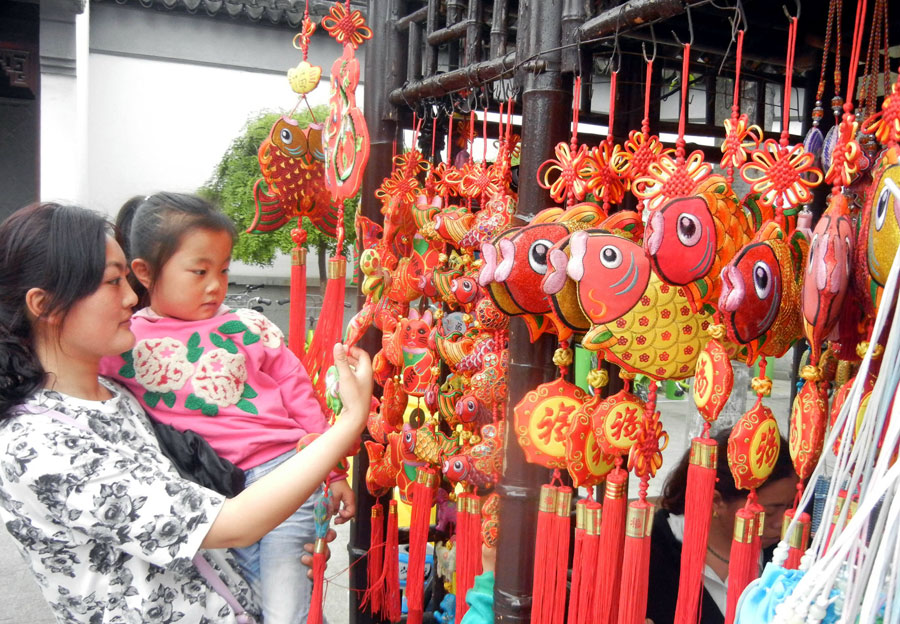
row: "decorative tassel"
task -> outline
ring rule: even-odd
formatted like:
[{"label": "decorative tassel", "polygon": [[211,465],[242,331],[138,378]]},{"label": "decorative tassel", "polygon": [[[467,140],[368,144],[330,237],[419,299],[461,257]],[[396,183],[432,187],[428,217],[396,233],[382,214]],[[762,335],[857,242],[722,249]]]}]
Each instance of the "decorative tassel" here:
[{"label": "decorative tassel", "polygon": [[431,467],[419,467],[417,471],[417,478],[411,489],[412,509],[410,531],[409,558],[407,573],[406,594],[408,611],[407,620],[408,624],[421,624],[423,618],[424,602],[424,571],[432,506],[434,501],[434,494],[438,481],[437,473]]},{"label": "decorative tassel", "polygon": [[755,514],[748,507],[744,507],[735,514],[735,521],[732,545],[730,552],[725,624],[733,624],[735,618],[738,599],[745,588],[758,574],[758,558],[753,557],[753,543],[756,538]]},{"label": "decorative tassel", "polygon": [[756,562],[756,566],[753,570],[752,580],[756,579],[759,574],[759,562],[762,550],[761,542],[763,533],[765,528],[765,509],[758,501],[755,489],[752,489],[747,500],[747,505],[754,514],[754,522],[756,530],[752,544],[752,549],[751,556],[753,561]]},{"label": "decorative tassel", "polygon": [[798,569],[802,556],[807,549],[810,533],[811,520],[809,514],[804,512],[800,514],[796,525],[789,535],[787,535],[788,528],[794,517],[796,511],[792,509],[785,512],[784,516],[782,540],[786,541],[789,547],[787,559],[784,565],[785,569]]},{"label": "decorative tassel", "polygon": [[384,608],[385,580],[384,572],[386,568],[384,564],[385,546],[383,516],[383,506],[377,502],[371,509],[371,545],[367,554],[367,581],[368,587],[359,608],[364,608],[368,605],[370,611],[373,615],[382,613]]},{"label": "decorative tassel", "polygon": [[586,506],[584,524],[584,535],[582,547],[582,559],[581,566],[577,568],[573,565],[573,579],[572,594],[576,595],[576,590],[574,582],[576,577],[581,577],[576,596],[574,608],[570,600],[570,623],[572,608],[576,611],[574,624],[588,624],[592,622],[590,618],[594,596],[595,585],[593,580],[596,576],[599,552],[600,531],[602,512],[601,504],[593,500],[589,500]]},{"label": "decorative tassel", "polygon": [[480,518],[472,514],[472,499],[475,498],[475,504],[477,508],[477,497],[469,493],[461,493],[457,499],[456,550],[456,605],[455,622],[459,624],[468,608],[465,598],[467,592],[474,584],[474,579],[476,575],[476,564],[473,560],[473,549],[471,544],[473,536],[473,524],[476,535],[480,535]]},{"label": "decorative tassel", "polygon": [[325,581],[324,577],[327,564],[327,554],[328,550],[325,539],[328,531],[330,515],[329,506],[330,492],[326,489],[326,493],[314,506],[315,541],[313,557],[313,587],[307,620],[308,624],[322,624],[323,618],[322,613]]},{"label": "decorative tassel", "polygon": [[476,494],[472,493],[468,501],[469,507],[470,522],[468,527],[469,535],[467,543],[469,549],[468,560],[469,558],[472,580],[472,585],[474,585],[474,578],[483,573],[482,550],[482,520],[481,516],[482,508],[480,499]]},{"label": "decorative tassel", "polygon": [[583,549],[586,531],[585,527],[587,506],[587,499],[581,499],[576,502],[576,521],[570,590],[567,624],[577,624],[582,587],[591,577],[585,577],[580,572],[584,566]]},{"label": "decorative tassel", "polygon": [[618,465],[607,477],[600,531],[599,554],[594,592],[591,621],[600,624],[611,624],[617,621],[619,591],[625,535],[624,531],[626,516],[626,498],[628,473]]},{"label": "decorative tassel", "polygon": [[384,614],[390,622],[401,622],[401,594],[399,584],[399,546],[397,500],[390,500],[389,505],[387,535],[385,540],[384,567],[385,574],[384,593]]},{"label": "decorative tassel", "polygon": [[624,551],[617,623],[622,624],[644,624],[646,617],[650,551],[651,540],[650,535],[652,529],[654,506],[644,500],[637,500],[629,505],[626,524]]},{"label": "decorative tassel", "polygon": [[340,340],[342,330],[345,292],[346,260],[340,256],[329,259],[327,267],[328,280],[318,322],[308,351],[303,359],[303,363],[312,380],[321,405],[325,410],[325,373],[333,363],[333,345]]},{"label": "decorative tassel", "polygon": [[558,488],[550,484],[546,484],[541,487],[537,524],[535,554],[535,563],[533,580],[531,624],[546,624],[544,602],[550,602],[549,595],[545,595],[550,588],[549,583],[551,582],[548,570],[547,560],[555,544],[551,546],[550,533],[558,495]]},{"label": "decorative tassel", "polygon": [[674,620],[675,624],[696,624],[699,619],[699,606],[703,591],[703,582],[707,544],[710,525],[712,505],[716,481],[717,443],[706,436],[692,439],[685,498],[685,529],[682,550],[678,596]]},{"label": "decorative tassel", "polygon": [[306,264],[307,250],[299,246],[306,240],[306,231],[295,229],[290,232],[295,245],[291,252],[290,297],[290,312],[288,338],[289,349],[299,358],[303,358],[305,353],[306,319],[306,293],[307,289],[306,270]]},{"label": "decorative tassel", "polygon": [[555,547],[546,563],[549,564],[553,590],[550,601],[545,603],[548,624],[563,624],[565,611],[567,583],[568,559],[570,540],[572,487],[567,486],[561,486],[558,491],[555,514],[553,518],[551,540]]}]

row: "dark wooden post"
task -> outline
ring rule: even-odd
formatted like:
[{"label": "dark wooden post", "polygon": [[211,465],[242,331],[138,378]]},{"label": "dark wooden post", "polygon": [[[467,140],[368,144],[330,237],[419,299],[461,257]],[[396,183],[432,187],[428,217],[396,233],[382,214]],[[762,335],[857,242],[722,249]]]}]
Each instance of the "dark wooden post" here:
[{"label": "dark wooden post", "polygon": [[[512,409],[530,389],[553,378],[555,371],[551,358],[557,345],[554,337],[548,337],[531,344],[524,323],[514,317],[510,327],[510,367],[508,424],[504,474],[498,486],[500,497],[500,522],[495,589],[495,622],[525,622],[530,621],[538,493],[540,486],[548,480],[547,470],[527,463],[511,429],[513,424]],[[552,155],[555,144],[569,136],[571,93],[561,90],[560,54],[558,50],[540,56],[546,65],[544,71],[536,74],[525,71],[520,78],[523,86],[522,105],[522,157],[520,166],[518,214],[528,217],[553,204],[547,192],[538,186],[536,176],[539,165]],[[522,59],[538,51],[559,48],[561,37],[562,0],[523,0],[519,5],[519,28],[516,48],[525,52]]]}]

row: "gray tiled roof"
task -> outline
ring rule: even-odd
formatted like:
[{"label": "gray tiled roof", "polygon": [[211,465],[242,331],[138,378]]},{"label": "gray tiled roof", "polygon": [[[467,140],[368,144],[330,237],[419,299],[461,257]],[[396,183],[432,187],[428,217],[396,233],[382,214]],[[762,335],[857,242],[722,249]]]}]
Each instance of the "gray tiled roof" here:
[{"label": "gray tiled roof", "polygon": [[[287,24],[293,27],[299,26],[304,16],[307,0],[114,0],[119,4],[135,5],[150,9],[166,9],[176,11],[185,11],[192,14],[203,14],[249,20],[256,22],[268,22],[274,24]],[[320,18],[328,13],[335,2],[324,0],[309,0],[309,8],[311,16]],[[367,3],[363,0],[351,0],[351,7],[366,14]]]}]

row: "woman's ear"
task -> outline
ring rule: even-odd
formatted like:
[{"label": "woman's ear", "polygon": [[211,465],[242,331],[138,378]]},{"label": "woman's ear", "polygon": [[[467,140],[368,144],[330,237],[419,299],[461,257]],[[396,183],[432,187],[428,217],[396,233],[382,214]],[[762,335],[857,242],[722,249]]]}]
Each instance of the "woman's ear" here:
[{"label": "woman's ear", "polygon": [[134,258],[131,263],[131,268],[132,272],[139,282],[148,290],[150,289],[151,279],[152,273],[149,265],[146,260],[139,258]]},{"label": "woman's ear", "polygon": [[26,307],[29,319],[33,322],[43,314],[47,301],[47,294],[45,290],[40,288],[31,288],[26,292],[25,299]]}]

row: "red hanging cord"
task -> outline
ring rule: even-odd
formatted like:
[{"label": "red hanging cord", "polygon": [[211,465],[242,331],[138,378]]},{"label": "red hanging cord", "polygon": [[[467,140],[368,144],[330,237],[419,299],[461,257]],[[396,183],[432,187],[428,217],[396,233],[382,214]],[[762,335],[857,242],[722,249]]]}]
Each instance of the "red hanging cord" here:
[{"label": "red hanging cord", "polygon": [[687,114],[686,108],[689,80],[690,44],[685,44],[683,54],[681,94],[681,100],[678,130],[678,137],[676,143],[676,161],[679,166],[684,164],[685,158],[685,138],[684,140],[686,118]]}]

